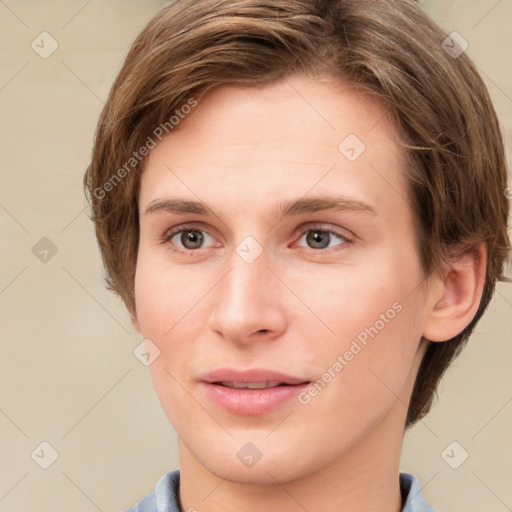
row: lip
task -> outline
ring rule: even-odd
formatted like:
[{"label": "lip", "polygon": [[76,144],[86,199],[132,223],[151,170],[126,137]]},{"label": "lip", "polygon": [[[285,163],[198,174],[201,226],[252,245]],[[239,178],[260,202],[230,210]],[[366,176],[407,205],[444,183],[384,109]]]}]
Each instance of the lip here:
[{"label": "lip", "polygon": [[[252,369],[241,371],[233,369],[220,369],[208,373],[200,377],[200,382],[208,398],[218,406],[234,414],[250,416],[262,415],[272,411],[282,406],[287,402],[294,398],[310,384],[308,380],[298,377],[288,375],[278,371],[263,369]],[[276,382],[283,384],[275,387],[262,389],[237,389],[220,385],[219,382],[228,382],[240,385],[247,383],[253,383]]]}]

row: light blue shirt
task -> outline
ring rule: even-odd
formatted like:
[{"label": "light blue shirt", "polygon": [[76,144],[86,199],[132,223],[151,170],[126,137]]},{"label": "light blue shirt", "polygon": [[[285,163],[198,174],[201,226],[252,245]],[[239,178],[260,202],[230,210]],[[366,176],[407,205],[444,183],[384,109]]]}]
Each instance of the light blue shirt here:
[{"label": "light blue shirt", "polygon": [[[179,471],[177,470],[166,474],[160,479],[156,485],[154,493],[143,498],[133,507],[125,512],[181,512],[178,503],[179,476]],[[402,512],[434,512],[436,511],[425,502],[419,482],[413,475],[406,473],[400,473],[400,486],[405,502]]]}]

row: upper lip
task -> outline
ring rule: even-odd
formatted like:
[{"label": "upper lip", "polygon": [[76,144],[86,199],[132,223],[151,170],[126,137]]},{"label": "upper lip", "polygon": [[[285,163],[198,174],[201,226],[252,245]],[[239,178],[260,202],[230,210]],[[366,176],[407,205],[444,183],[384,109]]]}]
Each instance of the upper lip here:
[{"label": "upper lip", "polygon": [[289,375],[281,372],[268,369],[254,368],[255,369],[241,370],[225,368],[211,371],[201,376],[200,380],[207,383],[225,382],[244,383],[254,383],[279,382],[283,384],[292,385],[302,384],[310,382],[309,380],[302,378]]}]

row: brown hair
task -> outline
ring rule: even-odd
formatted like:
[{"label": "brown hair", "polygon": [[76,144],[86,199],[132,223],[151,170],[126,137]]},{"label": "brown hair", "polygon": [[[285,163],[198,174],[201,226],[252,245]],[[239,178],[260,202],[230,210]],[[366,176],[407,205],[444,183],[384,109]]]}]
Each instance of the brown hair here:
[{"label": "brown hair", "polygon": [[490,301],[509,249],[507,230],[506,166],[502,139],[497,118],[484,84],[466,54],[452,55],[443,43],[447,35],[413,1],[399,0],[173,0],[158,13],[135,40],[114,83],[98,123],[91,162],[84,178],[109,288],[119,294],[130,311],[135,311],[134,282],[138,245],[138,194],[145,157],[163,127],[167,133],[176,125],[170,119],[179,115],[213,88],[223,84],[263,85],[282,79],[292,73],[323,74],[351,82],[372,95],[393,115],[406,146],[410,200],[418,228],[418,250],[426,276],[440,269],[451,247],[457,244],[485,243],[488,255],[484,292],[477,315],[461,334],[444,343],[430,343],[419,370],[408,413],[407,427],[422,417],[429,411],[440,378],[459,352]]}]

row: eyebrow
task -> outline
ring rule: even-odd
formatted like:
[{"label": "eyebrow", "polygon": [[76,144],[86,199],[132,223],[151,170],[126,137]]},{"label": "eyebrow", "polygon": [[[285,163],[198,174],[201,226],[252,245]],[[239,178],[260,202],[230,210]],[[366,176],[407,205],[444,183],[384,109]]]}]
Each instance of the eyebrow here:
[{"label": "eyebrow", "polygon": [[194,201],[179,199],[158,199],[150,202],[145,211],[145,215],[152,214],[159,212],[165,212],[179,214],[188,214],[207,215],[213,212],[203,203],[198,201]]},{"label": "eyebrow", "polygon": [[[320,197],[304,198],[279,203],[276,212],[276,218],[281,218],[285,216],[290,216],[327,210],[344,211],[351,211],[377,215],[375,209],[367,203],[343,196],[325,196]],[[154,214],[160,212],[165,212],[177,214],[194,214],[206,216],[214,213],[207,205],[200,201],[168,198],[170,199],[158,199],[150,202],[145,211],[145,215]]]},{"label": "eyebrow", "polygon": [[287,202],[279,203],[277,211],[277,219],[289,215],[297,215],[325,210],[346,211],[352,211],[377,215],[375,209],[368,204],[362,201],[343,196],[324,196],[320,197],[304,198]]}]

